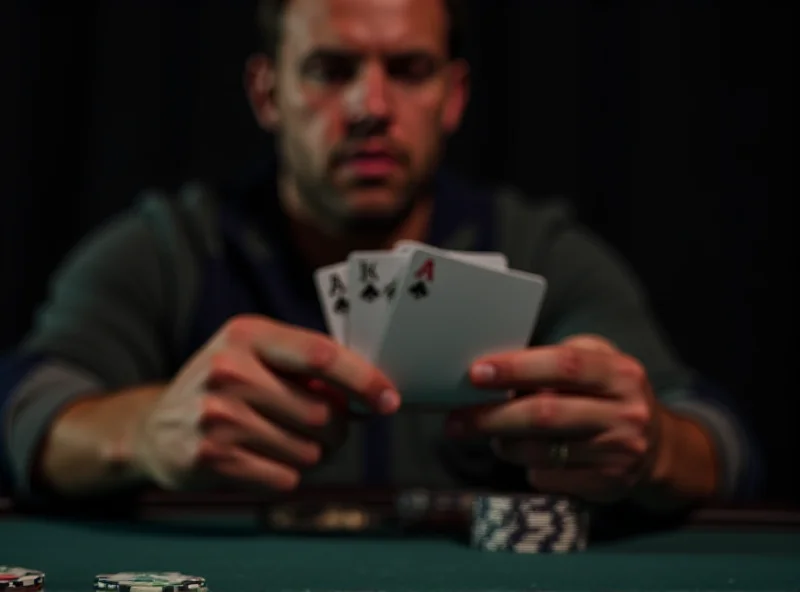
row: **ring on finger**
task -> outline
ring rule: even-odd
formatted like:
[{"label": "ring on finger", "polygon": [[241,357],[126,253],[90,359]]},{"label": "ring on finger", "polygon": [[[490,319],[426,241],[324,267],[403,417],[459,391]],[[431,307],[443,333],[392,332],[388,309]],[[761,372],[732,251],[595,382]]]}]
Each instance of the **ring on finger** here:
[{"label": "ring on finger", "polygon": [[555,442],[550,445],[548,451],[548,458],[551,465],[556,468],[564,468],[568,463],[570,459],[570,448],[568,443],[564,442]]}]

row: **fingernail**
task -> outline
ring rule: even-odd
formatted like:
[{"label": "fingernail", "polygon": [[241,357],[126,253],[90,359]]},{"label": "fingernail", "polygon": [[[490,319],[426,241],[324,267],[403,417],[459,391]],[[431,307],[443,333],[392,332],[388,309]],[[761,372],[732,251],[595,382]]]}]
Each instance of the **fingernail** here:
[{"label": "fingernail", "polygon": [[479,382],[489,382],[495,379],[497,373],[495,367],[489,364],[482,363],[474,366],[472,370],[472,375],[475,380]]},{"label": "fingernail", "polygon": [[400,399],[399,395],[395,390],[387,389],[381,393],[378,399],[378,406],[381,413],[392,413],[397,410],[400,404]]}]

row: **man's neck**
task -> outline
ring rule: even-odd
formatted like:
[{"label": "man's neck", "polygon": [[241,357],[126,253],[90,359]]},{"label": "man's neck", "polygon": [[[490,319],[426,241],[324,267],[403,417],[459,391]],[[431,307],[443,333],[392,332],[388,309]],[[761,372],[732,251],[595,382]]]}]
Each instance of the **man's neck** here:
[{"label": "man's neck", "polygon": [[428,233],[433,213],[433,197],[418,200],[405,220],[390,232],[381,235],[361,236],[341,236],[328,231],[315,221],[312,216],[301,209],[298,200],[287,199],[285,195],[281,197],[289,220],[289,235],[300,255],[311,267],[316,268],[343,261],[354,250],[390,250],[398,240],[424,241]]}]

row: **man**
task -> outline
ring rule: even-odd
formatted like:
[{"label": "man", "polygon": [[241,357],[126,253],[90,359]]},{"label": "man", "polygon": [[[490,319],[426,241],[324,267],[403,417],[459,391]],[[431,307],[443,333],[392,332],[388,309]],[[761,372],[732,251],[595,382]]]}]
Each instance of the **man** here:
[{"label": "man", "polygon": [[[514,487],[569,494],[598,502],[625,501],[659,511],[748,490],[754,466],[752,448],[739,422],[720,401],[704,391],[663,342],[633,276],[605,245],[574,223],[560,204],[535,202],[510,191],[484,192],[438,172],[444,141],[458,128],[468,96],[468,67],[460,57],[457,0],[263,0],[259,19],[267,28],[265,52],[249,59],[245,85],[257,124],[277,137],[277,162],[235,186],[187,188],[177,200],[154,195],[94,235],[73,254],[56,277],[53,292],[30,335],[3,367],[3,434],[9,489],[24,500],[44,496],[81,498],[153,484],[172,490],[232,484],[286,492],[305,482],[353,482]],[[327,336],[311,278],[314,269],[346,258],[354,249],[389,249],[402,238],[449,248],[504,251],[512,266],[547,276],[550,289],[530,348],[476,359],[469,372],[475,385],[517,392],[509,401],[455,410],[447,415],[408,413],[388,376]],[[349,419],[342,398],[358,398],[374,412],[367,421]]]}]

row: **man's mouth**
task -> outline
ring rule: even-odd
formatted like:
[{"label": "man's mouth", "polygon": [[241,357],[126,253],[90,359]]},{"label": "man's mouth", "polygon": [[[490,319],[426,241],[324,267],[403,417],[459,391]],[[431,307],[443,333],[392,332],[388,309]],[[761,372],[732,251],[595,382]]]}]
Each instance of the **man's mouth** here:
[{"label": "man's mouth", "polygon": [[398,167],[400,163],[397,157],[387,150],[376,149],[374,150],[359,150],[347,156],[341,163],[344,168],[356,176],[361,177],[383,177],[391,175]]}]

